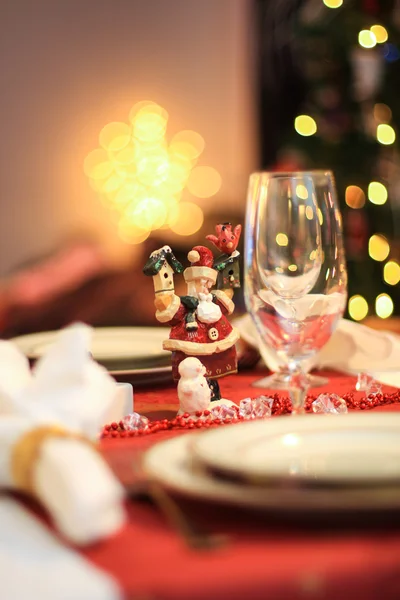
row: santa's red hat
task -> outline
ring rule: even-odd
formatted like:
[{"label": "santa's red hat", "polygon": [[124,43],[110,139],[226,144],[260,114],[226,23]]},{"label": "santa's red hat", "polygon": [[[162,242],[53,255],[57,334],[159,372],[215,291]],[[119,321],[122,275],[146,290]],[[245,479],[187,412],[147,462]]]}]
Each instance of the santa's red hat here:
[{"label": "santa's red hat", "polygon": [[188,259],[192,265],[184,271],[184,278],[186,282],[190,282],[202,278],[208,279],[215,283],[218,275],[217,271],[212,268],[213,266],[214,259],[212,251],[208,248],[203,246],[195,246],[188,254]]}]

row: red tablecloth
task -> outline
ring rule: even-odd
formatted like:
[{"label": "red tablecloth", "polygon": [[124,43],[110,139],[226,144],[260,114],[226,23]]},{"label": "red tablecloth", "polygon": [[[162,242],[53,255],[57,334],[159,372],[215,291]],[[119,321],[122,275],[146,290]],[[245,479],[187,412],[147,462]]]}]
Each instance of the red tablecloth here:
[{"label": "red tablecloth", "polygon": [[[222,508],[206,503],[187,503],[199,522],[207,523],[209,529],[226,532],[231,535],[230,543],[220,549],[204,552],[190,550],[155,508],[138,502],[128,502],[129,522],[124,530],[106,542],[85,550],[84,554],[97,565],[117,578],[126,593],[126,597],[138,600],[197,599],[290,599],[319,598],[337,600],[341,598],[396,600],[400,599],[400,520],[391,514],[392,523],[375,525],[363,523],[361,527],[350,523],[337,529],[334,517],[321,523],[278,520],[274,515],[255,516],[237,509]],[[128,471],[133,453],[174,434],[170,432],[161,432],[144,438],[103,440],[102,447],[105,457],[123,473]],[[135,410],[148,413],[176,409],[176,390],[172,387],[168,389],[138,390],[135,396]],[[244,397],[257,395],[262,392],[249,384],[261,375],[253,372],[224,379],[221,385],[223,396],[238,401]],[[330,381],[326,389],[340,394],[354,390],[355,378],[329,373]],[[400,405],[391,405],[374,410],[400,410]]]}]

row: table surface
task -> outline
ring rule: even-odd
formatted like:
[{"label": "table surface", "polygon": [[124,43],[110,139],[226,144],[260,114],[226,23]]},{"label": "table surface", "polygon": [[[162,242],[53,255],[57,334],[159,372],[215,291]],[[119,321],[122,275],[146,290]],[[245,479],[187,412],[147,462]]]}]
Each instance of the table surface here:
[{"label": "table surface", "polygon": [[[294,515],[258,514],[232,507],[221,507],[211,503],[180,499],[185,509],[196,522],[211,531],[228,533],[229,544],[213,551],[196,551],[189,549],[156,508],[138,501],[128,501],[127,506],[129,520],[123,530],[107,541],[84,550],[83,554],[96,565],[116,578],[124,590],[126,598],[153,600],[211,598],[226,598],[230,600],[249,598],[297,599],[312,598],[330,599],[347,598],[398,600],[400,596],[400,514],[381,514],[378,521],[358,521],[352,517],[351,522],[338,522],[334,516],[326,515],[322,521],[312,518],[304,522]],[[153,444],[178,433],[164,431],[146,437],[103,440],[101,446],[104,456],[123,479],[132,477],[131,464],[136,454]],[[138,390],[135,396],[135,411],[157,418],[174,416],[177,409],[176,389],[172,386],[167,388]],[[252,371],[221,380],[222,395],[236,402],[248,396],[254,397],[266,391],[250,385],[266,373]],[[355,390],[355,378],[327,372],[329,385],[311,391],[317,394],[327,390],[340,394]],[[399,404],[374,408],[378,411],[400,410]],[[193,435],[190,431],[179,435]],[[384,391],[395,391],[384,386]]]}]

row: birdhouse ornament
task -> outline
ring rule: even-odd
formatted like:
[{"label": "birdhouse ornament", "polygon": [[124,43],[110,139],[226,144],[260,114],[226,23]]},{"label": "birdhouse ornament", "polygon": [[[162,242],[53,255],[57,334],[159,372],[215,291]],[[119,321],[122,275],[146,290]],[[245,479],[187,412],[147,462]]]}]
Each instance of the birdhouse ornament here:
[{"label": "birdhouse ornament", "polygon": [[214,246],[222,253],[214,260],[214,267],[218,273],[217,282],[217,288],[224,291],[231,299],[235,288],[240,288],[240,269],[239,260],[240,254],[237,249],[241,234],[242,226],[238,224],[232,231],[232,224],[228,222],[216,225],[216,235],[207,235],[206,238],[214,244]]},{"label": "birdhouse ornament", "polygon": [[[223,289],[214,289],[219,273],[215,266],[213,253],[209,248],[200,245],[192,248],[188,254],[189,265],[182,273],[187,286],[187,295],[179,297],[175,294],[173,280],[174,274],[182,272],[183,268],[167,245],[151,254],[143,270],[145,275],[153,276],[155,295],[156,317],[158,321],[171,327],[169,337],[163,343],[163,348],[171,352],[173,377],[178,382],[182,376],[181,363],[189,357],[194,357],[203,365],[205,378],[207,378],[213,400],[220,400],[219,386],[216,380],[237,371],[237,360],[235,344],[239,338],[239,331],[232,326],[227,317],[234,312],[234,303]],[[233,282],[227,283],[227,289],[234,288]]]}]

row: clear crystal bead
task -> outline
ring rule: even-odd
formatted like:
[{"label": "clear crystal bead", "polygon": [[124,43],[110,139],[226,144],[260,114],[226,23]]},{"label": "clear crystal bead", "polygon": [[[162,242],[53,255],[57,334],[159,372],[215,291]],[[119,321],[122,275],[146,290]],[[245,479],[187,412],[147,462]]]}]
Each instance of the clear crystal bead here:
[{"label": "clear crystal bead", "polygon": [[348,412],[346,401],[342,398],[335,394],[320,394],[317,399],[312,402],[312,409],[314,413],[333,414],[344,414]]},{"label": "clear crystal bead", "polygon": [[247,420],[259,418],[263,418],[270,417],[272,413],[272,408],[274,399],[262,395],[258,397],[253,399],[249,398],[244,399],[240,402],[239,411],[240,416]]},{"label": "clear crystal bead", "polygon": [[225,405],[226,404],[221,404],[211,409],[211,414],[214,419],[217,418],[222,420],[231,419],[237,416],[237,412],[235,408],[236,407]]},{"label": "clear crystal bead", "polygon": [[143,430],[148,428],[149,424],[149,419],[135,412],[123,417],[122,421],[125,430]]},{"label": "clear crystal bead", "polygon": [[382,393],[382,388],[380,383],[378,382],[371,376],[366,373],[359,373],[356,384],[356,390],[365,392],[366,396],[380,394]]}]

